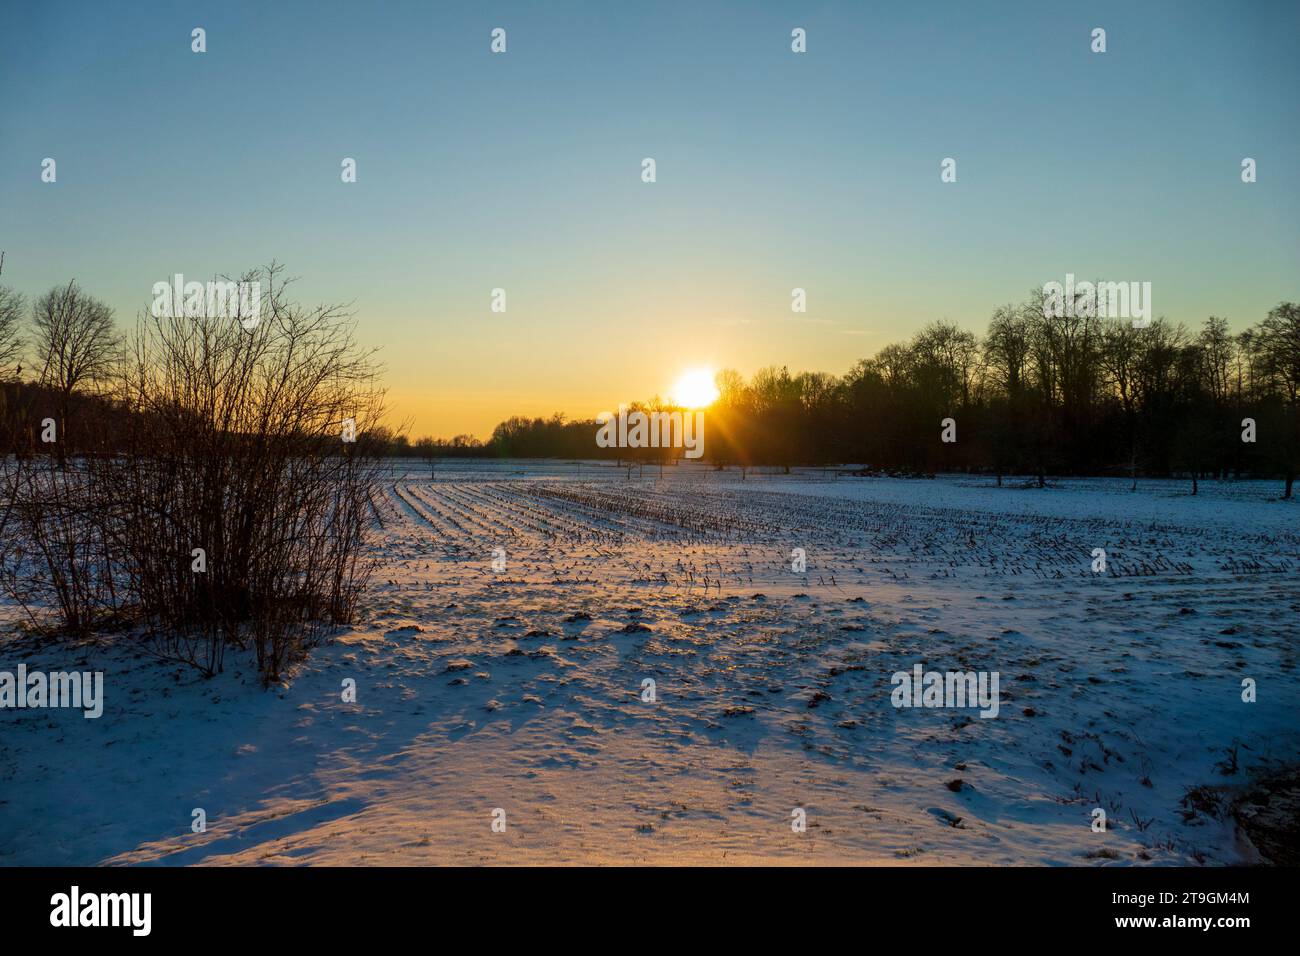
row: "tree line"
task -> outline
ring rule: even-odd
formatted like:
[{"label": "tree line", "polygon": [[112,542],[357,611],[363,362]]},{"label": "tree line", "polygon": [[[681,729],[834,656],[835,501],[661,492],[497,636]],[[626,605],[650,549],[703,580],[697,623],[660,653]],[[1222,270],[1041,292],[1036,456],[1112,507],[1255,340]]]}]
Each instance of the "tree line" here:
[{"label": "tree line", "polygon": [[[1194,491],[1204,477],[1280,477],[1290,498],[1300,453],[1300,305],[1283,301],[1253,326],[1234,334],[1225,318],[1212,316],[1195,328],[1160,317],[1142,327],[1076,310],[1064,317],[1046,317],[1042,291],[1034,290],[1024,302],[995,309],[982,336],[951,322],[933,322],[906,341],[887,345],[840,375],[768,366],[747,379],[732,369],[717,374],[720,397],[706,410],[704,458],[719,467],[857,464],[882,471],[927,474],[952,470],[1035,477],[1040,484],[1053,475],[1184,476]],[[0,413],[8,420],[9,444],[31,442],[37,408],[54,412],[63,432],[54,454],[62,456],[84,448],[90,435],[101,448],[120,426],[120,410],[105,409],[94,386],[114,364],[111,310],[70,283],[32,303],[27,348],[22,339],[24,304],[21,295],[0,286]],[[371,448],[387,456],[674,460],[681,452],[667,449],[602,449],[595,446],[596,422],[556,414],[548,418],[515,416],[500,423],[485,442],[469,436],[412,439],[379,425],[362,436]],[[656,397],[631,409],[662,410],[669,407]],[[31,372],[20,374],[24,355]]]},{"label": "tree line", "polygon": [[[1041,292],[1034,291],[1025,302],[995,309],[983,337],[950,322],[933,322],[905,342],[888,344],[841,376],[768,366],[747,380],[733,369],[717,373],[718,399],[706,410],[704,458],[719,467],[857,464],[884,471],[923,474],[957,470],[995,475],[1030,475],[1043,485],[1049,476],[1185,476],[1194,494],[1203,477],[1281,477],[1284,497],[1291,498],[1300,449],[1300,304],[1282,302],[1251,328],[1233,334],[1226,319],[1212,315],[1196,329],[1160,317],[1139,328],[1131,322],[1093,316],[1045,317]],[[498,425],[486,443],[462,436],[450,443],[427,439],[384,443],[391,455],[604,458],[649,461],[680,458],[680,449],[597,449],[595,420],[569,420],[558,413],[550,418],[513,417]],[[633,409],[662,410],[668,406],[657,399],[629,406]]]}]

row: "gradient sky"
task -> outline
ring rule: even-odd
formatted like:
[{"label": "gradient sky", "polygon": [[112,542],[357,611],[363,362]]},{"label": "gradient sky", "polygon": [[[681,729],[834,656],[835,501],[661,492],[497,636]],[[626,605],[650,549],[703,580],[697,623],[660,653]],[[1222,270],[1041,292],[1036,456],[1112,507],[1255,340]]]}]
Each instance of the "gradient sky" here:
[{"label": "gradient sky", "polygon": [[[395,412],[418,434],[487,433],[510,413],[590,416],[623,400],[667,392],[682,368],[705,365],[751,372],[771,363],[836,372],[939,317],[982,331],[993,308],[1064,276],[1152,282],[1155,313],[1194,324],[1215,313],[1244,328],[1281,300],[1300,300],[1300,4],[1255,2],[785,3],[72,3],[7,1],[0,5],[0,247],[6,250],[3,281],[30,295],[71,277],[114,306],[124,327],[149,303],[152,284],[179,272],[198,280],[280,259],[304,300],[354,302],[362,341],[381,347]],[[507,29],[509,52],[490,54],[489,31]],[[790,313],[790,289],[807,289],[808,314]],[[939,161],[957,158],[958,183],[940,183]],[[1090,53],[1090,29],[1107,29],[1108,53]],[[808,53],[790,53],[792,27],[808,30]],[[358,160],[358,183],[340,182],[342,157]],[[1259,182],[1241,184],[1240,161],[1257,159]],[[40,161],[57,159],[58,183],[40,183]],[[489,311],[491,288],[507,289],[508,312]],[[207,29],[207,54],[190,52],[192,27]],[[656,158],[658,183],[640,182],[640,161]]]}]

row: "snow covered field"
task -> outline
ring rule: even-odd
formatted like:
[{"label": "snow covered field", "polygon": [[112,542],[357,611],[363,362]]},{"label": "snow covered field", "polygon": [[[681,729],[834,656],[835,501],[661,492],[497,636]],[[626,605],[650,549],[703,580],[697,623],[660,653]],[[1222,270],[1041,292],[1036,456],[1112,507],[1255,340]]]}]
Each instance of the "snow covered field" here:
[{"label": "snow covered field", "polygon": [[[285,686],[262,691],[248,661],[233,653],[215,680],[119,647],[43,648],[11,626],[0,644],[0,669],[103,670],[104,716],[88,721],[76,710],[0,710],[0,864],[162,863],[166,864],[709,863],[1056,864],[1230,863],[1254,860],[1253,846],[1207,806],[1206,793],[1232,798],[1258,769],[1299,760],[1300,503],[1276,501],[1279,483],[1204,483],[1195,499],[1184,482],[1064,481],[1046,490],[959,476],[927,481],[842,477],[818,470],[766,477],[687,466],[630,473],[598,463],[445,463],[396,468],[383,501],[379,567],[362,622],[318,648]],[[894,708],[890,675],[921,663],[926,670],[999,672],[1000,713],[985,720],[973,709]],[[1242,679],[1257,682],[1258,702],[1242,702]],[[1093,548],[1107,550],[1107,572],[1093,573]],[[206,811],[206,833],[190,832],[193,809]],[[345,679],[356,680],[357,703],[340,700]],[[791,830],[794,809],[806,811],[806,833]],[[1096,807],[1110,820],[1105,833],[1091,828]],[[806,572],[791,570],[796,548],[806,552]],[[643,701],[643,680],[655,681],[655,701]],[[495,809],[504,810],[505,832],[492,830]]]}]

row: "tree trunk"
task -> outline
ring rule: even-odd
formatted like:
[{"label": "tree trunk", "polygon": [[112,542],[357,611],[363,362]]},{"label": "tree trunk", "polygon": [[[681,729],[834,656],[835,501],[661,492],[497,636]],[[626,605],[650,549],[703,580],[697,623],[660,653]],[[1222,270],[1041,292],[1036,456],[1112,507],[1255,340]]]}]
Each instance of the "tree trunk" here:
[{"label": "tree trunk", "polygon": [[68,415],[67,413],[68,403],[66,399],[60,405],[55,444],[59,469],[66,470],[67,462],[66,444],[67,440],[67,429],[66,424]]}]

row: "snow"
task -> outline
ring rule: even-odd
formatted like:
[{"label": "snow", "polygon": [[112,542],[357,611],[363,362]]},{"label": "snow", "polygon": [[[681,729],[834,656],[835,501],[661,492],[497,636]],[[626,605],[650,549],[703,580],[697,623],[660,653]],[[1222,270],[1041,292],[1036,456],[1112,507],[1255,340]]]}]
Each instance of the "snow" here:
[{"label": "snow", "polygon": [[[1206,482],[1192,499],[1186,482],[1066,480],[1044,489],[954,475],[928,480],[838,477],[818,469],[766,476],[687,465],[628,473],[608,463],[468,462],[401,463],[386,488],[376,546],[384,558],[357,625],[339,630],[279,687],[261,690],[249,658],[235,652],[212,681],[126,645],[42,646],[13,627],[0,644],[0,670],[103,670],[105,715],[90,721],[74,710],[0,710],[0,864],[330,864],[551,863],[1216,864],[1252,861],[1255,852],[1228,822],[1183,805],[1188,788],[1244,786],[1253,770],[1300,758],[1300,695],[1295,674],[1300,552],[1296,503],[1276,501],[1279,483]],[[999,672],[1000,716],[982,720],[975,710],[893,708],[890,675],[919,663],[937,670]],[[1092,573],[1093,548],[1107,549],[1107,573]],[[1258,702],[1242,702],[1242,678],[1258,682]],[[1111,829],[1093,833],[1093,808],[1105,808]],[[807,552],[806,573],[791,571],[791,549]],[[194,808],[207,812],[206,833],[190,832]],[[344,679],[356,680],[357,703],[340,699]],[[807,832],[791,831],[794,809],[806,810]],[[655,680],[656,701],[642,701],[643,679]],[[505,548],[506,569],[493,571],[493,548]],[[494,809],[505,810],[506,831],[492,831]]]}]

